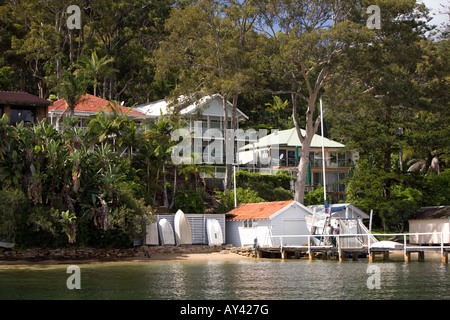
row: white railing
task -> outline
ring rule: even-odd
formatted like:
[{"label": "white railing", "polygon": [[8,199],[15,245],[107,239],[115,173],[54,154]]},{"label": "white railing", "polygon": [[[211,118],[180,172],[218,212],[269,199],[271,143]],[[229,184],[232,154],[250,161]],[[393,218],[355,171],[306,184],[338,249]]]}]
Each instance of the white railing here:
[{"label": "white railing", "polygon": [[[430,232],[428,233],[403,233],[381,234],[348,234],[326,235],[311,234],[299,235],[272,235],[272,239],[279,239],[280,249],[282,252],[283,247],[302,248],[308,248],[309,252],[313,247],[320,248],[336,248],[338,251],[348,249],[367,249],[370,254],[370,251],[387,250],[403,250],[405,254],[409,251],[418,250],[440,250],[441,254],[443,254],[445,249],[450,249],[450,246],[444,245],[444,235],[450,235],[450,232]],[[408,246],[407,237],[415,236],[416,237],[422,235],[429,235],[440,236],[440,241],[439,246],[425,247],[427,246]],[[403,237],[402,243],[396,242],[397,244],[403,246],[400,248],[378,247],[372,247],[373,244],[378,242],[371,243],[373,236],[380,237]],[[362,245],[359,247],[351,247],[343,245],[346,241],[342,238],[350,238],[352,237],[356,239],[359,237],[367,237],[367,245]],[[299,245],[288,245],[282,241],[289,238],[308,238],[307,246]],[[326,244],[323,240],[328,239],[327,243],[331,243],[331,238],[336,237],[336,246],[330,244]],[[312,239],[315,238],[323,239],[318,242],[324,245],[314,245]]]}]

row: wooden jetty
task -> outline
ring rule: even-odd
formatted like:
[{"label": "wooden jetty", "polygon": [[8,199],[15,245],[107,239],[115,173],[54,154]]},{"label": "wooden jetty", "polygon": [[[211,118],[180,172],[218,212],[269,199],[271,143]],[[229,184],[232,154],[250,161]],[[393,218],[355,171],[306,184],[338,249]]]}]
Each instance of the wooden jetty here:
[{"label": "wooden jetty", "polygon": [[[382,261],[389,261],[389,255],[394,252],[399,253],[403,252],[405,262],[411,262],[411,254],[417,254],[419,263],[425,261],[425,252],[440,252],[442,263],[448,264],[448,254],[450,250],[450,245],[442,243],[439,245],[412,245],[407,243],[407,236],[412,234],[403,233],[405,234],[382,234],[376,236],[403,236],[403,243],[397,242],[395,247],[377,247],[375,243],[365,245],[348,247],[342,244],[341,238],[348,237],[358,237],[367,236],[367,234],[358,234],[332,235],[337,238],[336,245],[314,245],[310,238],[316,235],[280,236],[273,236],[280,238],[280,243],[283,243],[283,238],[290,237],[308,237],[308,245],[285,245],[258,247],[254,248],[257,258],[270,258],[272,257],[284,259],[291,259],[289,258],[299,259],[306,256],[309,260],[321,259],[326,260],[334,257],[341,262],[349,258],[357,262],[360,258],[367,258],[370,263],[374,262],[377,255],[382,255]],[[441,237],[443,240],[443,233]],[[418,235],[417,233],[412,235]]]}]

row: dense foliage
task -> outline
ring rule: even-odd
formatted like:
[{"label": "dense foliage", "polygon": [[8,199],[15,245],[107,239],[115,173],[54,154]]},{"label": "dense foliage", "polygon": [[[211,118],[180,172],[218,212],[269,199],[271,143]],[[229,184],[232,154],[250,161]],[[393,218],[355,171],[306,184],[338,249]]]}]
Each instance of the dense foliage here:
[{"label": "dense foliage", "polygon": [[[427,23],[430,14],[419,1],[409,0],[358,1],[224,0],[149,1],[145,0],[92,1],[76,0],[14,1],[0,0],[0,90],[25,91],[50,99],[63,98],[72,105],[79,95],[88,92],[110,100],[123,101],[129,106],[189,92],[220,93],[251,118],[241,126],[275,128],[302,127],[311,133],[318,129],[318,98],[322,97],[326,111],[327,136],[359,152],[360,160],[348,179],[347,200],[367,211],[374,209],[375,227],[403,230],[408,218],[419,206],[449,204],[450,118],[449,98],[450,72],[449,25],[438,31]],[[123,241],[128,241],[140,230],[130,225],[139,225],[148,204],[174,208],[175,202],[189,205],[177,188],[179,174],[194,183],[196,191],[200,188],[199,171],[208,169],[194,166],[178,168],[169,162],[171,144],[167,135],[180,119],[168,119],[148,125],[145,135],[125,119],[100,113],[91,121],[87,133],[82,133],[66,120],[61,135],[51,126],[41,122],[30,128],[7,126],[4,119],[0,126],[0,184],[2,195],[1,237],[29,243],[26,230],[32,229],[43,242],[109,243],[105,239],[121,239],[116,233],[124,235]],[[251,201],[285,199],[291,198],[289,177],[253,177],[238,173],[238,185]],[[67,29],[68,5],[78,5],[81,9],[82,29]],[[378,5],[381,10],[381,29],[367,29],[368,5]],[[304,202],[320,202],[320,192],[304,196]],[[226,193],[222,202],[234,207],[234,198]],[[308,152],[304,152],[299,172],[304,173]],[[107,141],[110,134],[118,137],[117,142]],[[227,188],[231,185],[227,168]]]},{"label": "dense foliage", "polygon": [[[0,121],[1,148],[0,159],[0,176],[1,200],[0,219],[2,220],[0,233],[2,240],[14,241],[21,245],[60,245],[68,242],[82,245],[107,246],[125,246],[142,237],[145,224],[151,217],[151,207],[144,201],[146,188],[139,175],[138,171],[131,163],[128,158],[119,156],[119,143],[113,146],[108,140],[90,146],[88,137],[92,135],[92,130],[85,131],[73,126],[73,121],[67,117],[62,124],[65,129],[60,133],[45,121],[40,122],[29,128],[20,123],[16,126],[10,126],[6,114]],[[122,130],[127,126],[128,122],[123,116],[121,126]],[[119,115],[109,119],[110,122],[119,121]]]}]

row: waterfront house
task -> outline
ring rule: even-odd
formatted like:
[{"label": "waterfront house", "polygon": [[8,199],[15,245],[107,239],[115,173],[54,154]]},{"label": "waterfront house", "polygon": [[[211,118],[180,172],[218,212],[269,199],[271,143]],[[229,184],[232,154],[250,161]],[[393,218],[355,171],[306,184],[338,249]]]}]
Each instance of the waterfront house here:
[{"label": "waterfront house", "polygon": [[[148,117],[144,114],[136,110],[120,105],[116,105],[112,102],[89,94],[84,94],[76,104],[74,110],[74,117],[79,120],[78,126],[86,130],[90,115],[94,115],[98,112],[103,110],[110,114],[116,113],[125,114],[139,124],[143,120]],[[48,116],[49,122],[57,126],[57,119],[68,107],[66,102],[63,98],[53,102],[53,106],[49,107]]]},{"label": "waterfront house", "polygon": [[[351,168],[359,158],[359,154],[355,151],[344,151],[345,145],[319,135],[315,134],[311,142],[311,147],[309,157],[308,173],[305,191],[310,191],[316,189],[319,185],[323,186],[323,166],[322,141],[324,146],[325,174],[327,192],[332,198],[334,203],[344,199],[345,193],[345,186],[342,182],[347,176]],[[250,143],[239,149],[239,161],[240,165],[244,166],[251,162],[254,167],[262,169],[266,168],[272,171],[277,170],[288,170],[296,174],[302,151],[301,143],[299,139],[295,128],[277,131],[259,139],[254,143]],[[304,129],[301,134],[305,134]]]},{"label": "waterfront house", "polygon": [[253,246],[256,238],[257,244],[261,247],[267,246],[284,245],[303,245],[308,242],[306,237],[291,237],[295,235],[306,235],[310,233],[307,227],[306,220],[307,216],[312,216],[312,211],[300,203],[295,201],[281,201],[257,203],[250,203],[242,204],[226,214],[226,243],[237,247],[248,246]]},{"label": "waterfront house", "polygon": [[[226,123],[228,128],[231,128],[232,110],[232,103],[226,100],[227,115],[225,120],[223,95],[217,94],[212,95],[194,95],[190,97],[180,97],[175,100],[160,100],[144,104],[137,105],[134,109],[157,121],[158,118],[162,115],[176,114],[186,122],[186,126],[192,131],[197,128],[196,121],[201,129],[202,135],[208,129],[219,129],[222,133]],[[239,123],[245,120],[248,120],[248,116],[238,109],[236,109],[236,119],[235,128],[239,128]]]},{"label": "waterfront house", "polygon": [[29,125],[37,121],[41,121],[46,118],[48,109],[52,102],[34,95],[24,92],[0,91],[0,119],[5,114],[9,117],[10,123],[14,125],[22,121],[23,121],[25,125]]},{"label": "waterfront house", "polygon": [[[419,244],[441,244],[442,240],[444,244],[450,244],[450,206],[434,206],[430,207],[421,207],[409,220],[409,233],[435,233],[433,234],[426,234],[410,235],[410,243]],[[441,234],[442,232],[443,238],[441,239]]]},{"label": "waterfront house", "polygon": [[[187,97],[183,96],[175,100],[160,100],[149,103],[135,106],[136,110],[157,121],[161,115],[167,115],[176,114],[179,118],[185,122],[185,127],[192,138],[191,146],[192,146],[191,152],[195,153],[201,157],[202,163],[207,163],[217,165],[225,164],[226,160],[226,156],[223,144],[225,127],[229,129],[231,128],[233,106],[229,101],[225,101],[226,118],[224,108],[224,98],[221,94],[205,95],[198,94]],[[235,128],[239,130],[239,123],[249,118],[240,110],[236,108]],[[222,149],[216,151],[213,146],[217,146],[217,141]],[[216,178],[221,177],[220,173]]]}]

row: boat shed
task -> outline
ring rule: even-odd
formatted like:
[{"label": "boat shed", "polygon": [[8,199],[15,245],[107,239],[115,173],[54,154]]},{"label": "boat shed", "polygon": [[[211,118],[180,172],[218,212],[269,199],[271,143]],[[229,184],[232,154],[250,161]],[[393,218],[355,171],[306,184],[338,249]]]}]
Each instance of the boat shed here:
[{"label": "boat shed", "polygon": [[290,200],[291,201],[281,201],[243,204],[226,214],[226,243],[238,247],[253,246],[256,240],[258,246],[263,247],[277,246],[281,244],[286,245],[304,245],[307,241],[307,237],[298,237],[298,235],[305,235],[309,234],[306,222],[306,217],[313,214],[307,207],[298,202]]},{"label": "boat shed", "polygon": [[410,235],[410,243],[421,244],[441,244],[441,240],[445,244],[450,244],[450,206],[435,206],[431,207],[421,207],[409,220],[409,233],[431,233],[429,234]]}]

